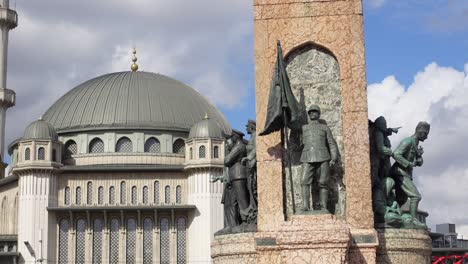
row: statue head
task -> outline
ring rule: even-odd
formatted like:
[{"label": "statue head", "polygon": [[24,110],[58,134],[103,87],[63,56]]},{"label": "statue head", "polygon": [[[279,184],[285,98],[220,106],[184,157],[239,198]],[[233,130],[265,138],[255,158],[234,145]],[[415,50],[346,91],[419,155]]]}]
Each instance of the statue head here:
[{"label": "statue head", "polygon": [[416,127],[415,132],[415,134],[419,141],[423,141],[426,139],[427,139],[430,129],[430,124],[424,121],[420,121]]},{"label": "statue head", "polygon": [[386,131],[387,129],[387,124],[386,120],[383,116],[379,116],[374,122],[375,127],[382,131]]},{"label": "statue head", "polygon": [[320,117],[321,111],[319,106],[314,104],[308,107],[307,112],[311,120],[318,120]]},{"label": "statue head", "polygon": [[246,130],[248,134],[254,134],[256,130],[256,121],[252,120],[249,119],[246,125]]},{"label": "statue head", "polygon": [[241,132],[241,131],[234,129],[233,128],[232,133],[228,138],[226,142],[227,147],[228,149],[233,147],[233,146],[239,142],[242,142],[242,138],[244,137],[244,133]]}]

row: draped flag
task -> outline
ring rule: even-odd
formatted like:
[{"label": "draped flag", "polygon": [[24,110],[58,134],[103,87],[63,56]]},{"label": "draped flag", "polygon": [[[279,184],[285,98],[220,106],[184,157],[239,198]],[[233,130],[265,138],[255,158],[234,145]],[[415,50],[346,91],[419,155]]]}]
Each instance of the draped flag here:
[{"label": "draped flag", "polygon": [[297,122],[299,122],[300,116],[299,104],[293,94],[291,88],[289,78],[287,74],[283,57],[280,41],[278,39],[277,46],[277,60],[275,65],[270,89],[265,126],[259,135],[263,136],[279,130],[285,127],[291,128]]}]

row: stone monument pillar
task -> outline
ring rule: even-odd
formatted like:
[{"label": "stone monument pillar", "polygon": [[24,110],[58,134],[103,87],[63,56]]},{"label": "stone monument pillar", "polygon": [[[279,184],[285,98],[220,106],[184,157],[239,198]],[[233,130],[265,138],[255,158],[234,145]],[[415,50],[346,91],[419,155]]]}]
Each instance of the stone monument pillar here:
[{"label": "stone monument pillar", "polygon": [[[256,97],[256,116],[259,132],[266,119],[270,89],[277,53],[277,40],[281,42],[291,89],[306,117],[311,105],[320,105],[322,122],[329,127],[335,139],[339,154],[339,161],[331,166],[330,173],[328,202],[325,211],[313,183],[301,183],[302,168],[299,159],[301,152],[292,131],[288,136],[292,146],[287,154],[283,147],[284,135],[279,132],[257,137],[257,164],[258,216],[257,231],[253,233],[241,233],[216,236],[212,245],[212,256],[215,263],[375,263],[381,261],[393,263],[415,248],[424,253],[421,259],[427,259],[427,242],[423,236],[415,233],[400,236],[397,230],[390,230],[386,235],[378,234],[374,227],[369,152],[369,135],[366,87],[362,0],[254,0],[254,13]],[[312,195],[311,210],[300,211],[302,199],[301,184],[310,184]],[[414,237],[413,246],[395,247],[393,242],[403,241],[405,237]],[[290,160],[291,170],[287,165]]]},{"label": "stone monument pillar", "polygon": [[330,202],[331,214],[302,214],[292,212],[290,184],[294,184],[295,205],[299,205],[302,197],[300,187],[301,167],[296,153],[292,153],[292,183],[287,180],[280,132],[257,138],[258,232],[220,236],[216,237],[212,247],[212,256],[215,263],[285,263],[375,263],[378,242],[377,233],[374,228],[371,195],[365,67],[362,4],[361,0],[300,1],[296,0],[254,0],[255,67],[256,85],[256,115],[258,127],[265,123],[268,97],[277,50],[277,40],[281,41],[293,92],[304,111],[312,104],[320,105],[322,114],[336,139],[341,158],[338,166],[332,169],[333,179],[330,183]]}]

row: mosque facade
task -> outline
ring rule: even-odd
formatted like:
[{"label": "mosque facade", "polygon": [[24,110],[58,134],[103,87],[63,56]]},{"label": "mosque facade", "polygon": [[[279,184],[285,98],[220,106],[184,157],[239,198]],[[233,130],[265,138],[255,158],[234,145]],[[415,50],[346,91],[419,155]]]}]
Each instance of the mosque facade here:
[{"label": "mosque facade", "polygon": [[[8,170],[0,179],[0,263],[211,263],[210,245],[214,232],[223,228],[222,182],[210,183],[211,178],[223,175],[224,137],[231,134],[230,125],[220,111],[198,92],[183,83],[163,75],[137,70],[136,57],[130,71],[110,73],[87,81],[70,90],[57,101],[37,120],[28,125],[18,139],[8,145],[7,150],[12,159]],[[12,106],[2,94],[1,103],[3,111]],[[1,9],[11,10],[4,5]],[[5,127],[5,117],[1,121]]]}]

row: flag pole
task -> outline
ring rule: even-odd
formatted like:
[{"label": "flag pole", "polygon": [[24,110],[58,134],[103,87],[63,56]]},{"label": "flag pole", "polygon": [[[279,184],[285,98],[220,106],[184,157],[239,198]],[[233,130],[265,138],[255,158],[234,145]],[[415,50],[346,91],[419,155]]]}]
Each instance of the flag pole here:
[{"label": "flag pole", "polygon": [[295,204],[294,185],[292,177],[291,158],[290,152],[289,149],[289,142],[288,133],[287,120],[286,111],[284,107],[282,109],[284,121],[284,127],[283,125],[284,130],[284,134],[285,140],[284,139],[285,144],[285,148],[287,157],[286,158],[287,162],[287,166],[289,170],[290,192],[291,192],[292,210],[294,215],[296,212]]}]

